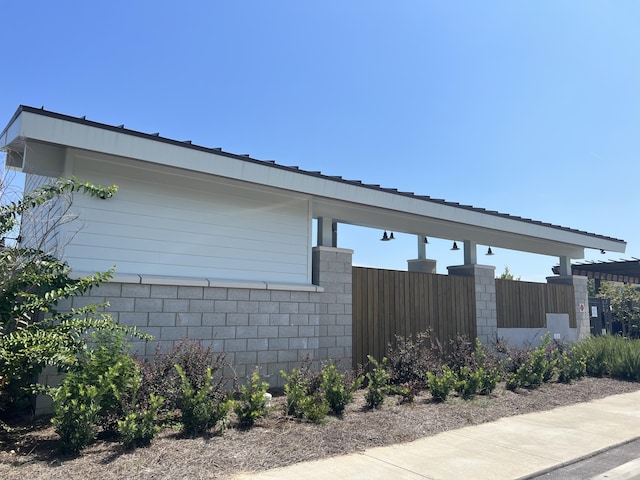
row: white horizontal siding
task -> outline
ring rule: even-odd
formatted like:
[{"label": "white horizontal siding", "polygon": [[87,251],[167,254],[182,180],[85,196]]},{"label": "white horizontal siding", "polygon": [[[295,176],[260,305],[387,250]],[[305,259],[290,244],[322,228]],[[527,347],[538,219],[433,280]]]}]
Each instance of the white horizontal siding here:
[{"label": "white horizontal siding", "polygon": [[287,196],[239,184],[231,185],[215,177],[167,170],[145,164],[131,166],[121,159],[92,158],[76,154],[73,160],[73,175],[94,183],[118,185],[119,191],[112,199],[104,200],[76,195],[74,205],[81,218],[68,233],[68,244],[65,249],[65,257],[75,269],[84,271],[103,270],[115,265],[118,273],[199,277],[301,283],[310,283],[311,223],[307,199]]},{"label": "white horizontal siding", "polygon": [[[28,248],[34,248],[56,257],[61,258],[65,242],[60,239],[57,225],[72,220],[73,216],[67,211],[71,196],[65,195],[60,197],[56,197],[42,205],[29,209],[21,215],[20,235],[22,239],[21,245]],[[46,176],[31,174],[26,174],[24,192],[28,193],[56,180]]]}]

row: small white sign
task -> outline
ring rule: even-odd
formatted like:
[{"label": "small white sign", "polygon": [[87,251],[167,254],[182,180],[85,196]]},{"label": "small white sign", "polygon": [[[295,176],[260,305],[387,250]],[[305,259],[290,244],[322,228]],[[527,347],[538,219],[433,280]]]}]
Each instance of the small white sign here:
[{"label": "small white sign", "polygon": [[591,317],[598,317],[598,311],[597,306],[592,306],[591,309]]}]

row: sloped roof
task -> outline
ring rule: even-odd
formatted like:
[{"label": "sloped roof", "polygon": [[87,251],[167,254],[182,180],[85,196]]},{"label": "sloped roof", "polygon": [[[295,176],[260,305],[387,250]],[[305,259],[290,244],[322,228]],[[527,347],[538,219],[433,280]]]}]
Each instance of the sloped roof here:
[{"label": "sloped roof", "polygon": [[[157,133],[146,133],[128,129],[123,125],[114,126],[89,120],[85,117],[76,117],[27,106],[20,106],[0,136],[0,148],[11,150],[7,145],[15,139],[10,137],[9,132],[13,124],[23,112],[138,138],[169,145],[177,146],[193,151],[206,153],[272,169],[318,179],[330,183],[354,187],[363,192],[367,191],[388,194],[399,200],[396,207],[389,207],[389,212],[373,224],[370,216],[362,222],[353,208],[354,194],[341,199],[330,194],[324,195],[325,205],[317,204],[320,211],[333,213],[335,201],[340,201],[345,213],[345,223],[379,227],[389,225],[390,229],[407,233],[423,233],[425,224],[417,225],[415,232],[409,229],[418,218],[427,219],[426,214],[405,211],[406,202],[399,201],[404,198],[419,202],[428,207],[424,211],[441,213],[451,230],[439,228],[443,238],[476,240],[472,238],[463,238],[457,235],[479,232],[478,243],[517,249],[539,253],[552,254],[548,245],[542,249],[540,239],[562,246],[578,246],[582,248],[603,248],[607,250],[624,252],[625,242],[616,238],[509,214],[414,193],[348,179],[338,176],[325,175],[320,171],[303,170],[296,166],[281,165],[274,161],[260,160],[247,155],[234,154],[220,149],[193,144],[190,140],[177,140],[164,137]],[[359,194],[357,202],[377,209],[374,213],[382,213],[382,206],[388,205],[378,198],[378,205],[366,203],[370,196]],[[532,228],[503,228],[508,220],[508,225],[523,224]],[[443,226],[443,219],[434,217],[438,222],[432,226],[436,229]],[[519,243],[506,240],[505,233],[518,238]],[[576,250],[571,250],[573,258],[583,258],[575,254]],[[473,218],[471,222],[464,212],[469,212]],[[492,225],[488,218],[496,218]],[[572,235],[561,235],[562,231]],[[441,207],[447,207],[444,214]],[[491,231],[500,233],[497,237]],[[330,188],[322,191],[332,192]]]}]

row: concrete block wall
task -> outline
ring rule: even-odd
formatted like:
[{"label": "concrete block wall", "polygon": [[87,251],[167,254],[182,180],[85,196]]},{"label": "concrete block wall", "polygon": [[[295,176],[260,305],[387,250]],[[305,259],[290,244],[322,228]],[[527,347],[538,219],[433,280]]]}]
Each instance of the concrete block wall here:
[{"label": "concrete block wall", "polygon": [[476,315],[477,337],[483,344],[488,345],[496,338],[498,332],[497,323],[496,289],[495,282],[495,266],[471,264],[472,265],[451,266],[447,267],[450,275],[474,276],[475,282],[476,308]]},{"label": "concrete block wall", "polygon": [[274,386],[282,386],[281,370],[290,371],[300,365],[301,358],[308,356],[315,361],[340,358],[340,364],[350,367],[352,360],[352,297],[351,292],[352,250],[318,246],[313,252],[313,285],[287,285],[264,282],[246,282],[125,275],[116,275],[112,281],[93,289],[84,296],[69,298],[67,303],[58,305],[60,310],[91,304],[109,302],[110,306],[105,309],[122,325],[136,326],[143,332],[153,335],[154,339],[148,342],[132,341],[132,351],[146,358],[152,358],[158,346],[167,350],[183,339],[199,340],[205,346],[212,346],[215,353],[224,352],[240,378],[246,378],[258,365],[264,379]]}]

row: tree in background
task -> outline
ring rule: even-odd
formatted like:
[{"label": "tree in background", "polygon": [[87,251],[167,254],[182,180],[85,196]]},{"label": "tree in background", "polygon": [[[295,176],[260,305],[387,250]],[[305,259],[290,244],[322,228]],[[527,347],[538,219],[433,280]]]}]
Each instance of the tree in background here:
[{"label": "tree in background", "polygon": [[520,281],[522,277],[519,277],[515,278],[513,274],[510,271],[508,266],[505,266],[505,271],[501,274],[499,278],[505,280],[513,280]]},{"label": "tree in background", "polygon": [[69,220],[65,209],[55,218],[43,219],[46,223],[42,236],[35,241],[36,248],[24,248],[17,242],[8,245],[4,238],[17,230],[21,220],[28,212],[38,209],[42,212],[55,211],[46,207],[66,197],[70,204],[73,194],[82,194],[102,198],[110,198],[117,190],[116,186],[102,187],[73,178],[58,180],[35,190],[14,201],[9,195],[2,195],[7,189],[0,189],[0,236],[3,240],[0,249],[0,414],[11,406],[13,410],[29,404],[25,401],[31,396],[32,386],[40,372],[47,366],[53,366],[66,371],[78,361],[78,356],[86,347],[86,336],[89,332],[102,330],[119,331],[137,336],[145,337],[132,328],[119,326],[109,315],[97,311],[105,305],[92,305],[67,312],[57,312],[56,306],[60,300],[81,294],[111,278],[111,272],[99,273],[77,279],[70,278],[71,269],[68,264],[37,248],[47,244],[45,237],[55,231],[55,227]]},{"label": "tree in background", "polygon": [[613,322],[618,324],[623,335],[635,338],[640,338],[640,291],[636,285],[602,281],[598,297],[610,299]]}]

